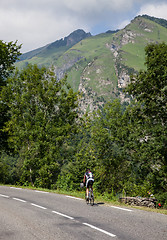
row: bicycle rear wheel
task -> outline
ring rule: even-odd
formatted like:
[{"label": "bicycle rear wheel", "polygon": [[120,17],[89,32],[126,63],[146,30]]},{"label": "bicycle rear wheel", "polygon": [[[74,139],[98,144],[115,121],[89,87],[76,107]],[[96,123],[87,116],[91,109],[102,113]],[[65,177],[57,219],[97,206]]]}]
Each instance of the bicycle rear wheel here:
[{"label": "bicycle rear wheel", "polygon": [[88,199],[85,193],[85,198],[86,204],[89,204],[89,197]]},{"label": "bicycle rear wheel", "polygon": [[94,204],[94,197],[92,196],[90,199],[90,203],[92,207]]},{"label": "bicycle rear wheel", "polygon": [[92,207],[94,204],[94,196],[92,190],[90,192],[90,203]]}]

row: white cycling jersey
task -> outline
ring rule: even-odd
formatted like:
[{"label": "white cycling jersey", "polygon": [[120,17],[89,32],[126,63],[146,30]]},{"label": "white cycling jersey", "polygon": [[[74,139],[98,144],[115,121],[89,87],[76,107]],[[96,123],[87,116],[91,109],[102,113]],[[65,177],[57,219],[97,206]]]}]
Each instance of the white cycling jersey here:
[{"label": "white cycling jersey", "polygon": [[94,181],[93,173],[89,171],[90,172],[86,172],[85,174],[87,182],[86,180],[86,187],[88,187],[88,184],[91,180],[92,186]]}]

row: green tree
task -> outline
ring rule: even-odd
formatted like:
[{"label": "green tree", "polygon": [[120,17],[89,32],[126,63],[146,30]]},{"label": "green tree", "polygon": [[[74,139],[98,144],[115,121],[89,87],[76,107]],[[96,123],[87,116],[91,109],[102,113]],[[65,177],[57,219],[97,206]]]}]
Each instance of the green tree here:
[{"label": "green tree", "polygon": [[13,156],[13,155],[8,153],[2,152],[0,156],[0,181],[1,183],[10,184],[16,183],[19,179],[19,177],[18,166],[16,166],[17,160],[17,156]]},{"label": "green tree", "polygon": [[1,68],[0,75],[0,87],[4,85],[6,79],[14,69],[14,64],[18,58],[18,57],[22,54],[20,53],[21,45],[17,45],[17,40],[15,43],[11,42],[7,43],[0,40],[0,64]]},{"label": "green tree", "polygon": [[127,89],[128,93],[132,95],[140,102],[144,102],[144,106],[142,110],[144,111],[145,115],[151,117],[155,123],[159,123],[162,125],[167,125],[167,110],[166,112],[167,106],[167,46],[164,42],[160,44],[152,44],[148,45],[145,49],[146,57],[146,62],[145,62],[147,69],[146,71],[141,71],[138,75],[131,78],[131,84],[128,85]]},{"label": "green tree", "polygon": [[2,102],[1,97],[1,91],[3,86],[5,86],[6,82],[6,78],[11,74],[14,69],[14,64],[18,58],[18,57],[21,53],[20,52],[21,45],[17,45],[17,42],[13,43],[13,42],[6,43],[1,40],[0,41],[0,152],[5,149],[7,149],[7,133],[4,132],[3,129],[5,123],[8,119],[9,116],[6,114],[8,109],[7,105]]},{"label": "green tree", "polygon": [[103,110],[98,112],[95,116],[94,121],[91,132],[91,143],[93,151],[97,160],[96,170],[98,177],[98,190],[104,192],[104,191],[109,192],[115,191],[116,192],[121,191],[128,175],[128,160],[125,153],[125,147],[127,131],[127,122],[125,118],[123,108],[118,100],[116,100],[111,103],[106,104]]},{"label": "green tree", "polygon": [[64,155],[63,150],[68,150],[65,146],[65,142],[76,129],[76,122],[77,114],[76,110],[77,104],[77,93],[74,93],[71,87],[67,84],[66,77],[59,81],[52,70],[48,70],[45,68],[39,68],[36,66],[29,65],[19,73],[17,70],[12,78],[8,78],[7,86],[3,88],[3,100],[9,107],[10,120],[7,125],[6,129],[10,134],[9,142],[14,147],[16,152],[19,153],[19,160],[22,166],[22,182],[30,181],[32,185],[46,187],[50,188],[55,182],[61,167],[64,162]]},{"label": "green tree", "polygon": [[89,167],[93,171],[96,164],[96,160],[93,153],[91,146],[91,133],[90,135],[91,127],[91,122],[92,122],[88,116],[83,116],[82,118],[78,119],[77,123],[78,125],[76,134],[73,135],[68,141],[68,146],[70,149],[70,153],[68,156],[68,160],[63,166],[57,182],[58,189],[59,188],[66,190],[80,190],[80,186],[79,183],[83,181],[83,177],[87,168]]},{"label": "green tree", "polygon": [[6,183],[6,181],[8,177],[8,165],[6,164],[7,163],[0,160],[0,183]]},{"label": "green tree", "polygon": [[141,146],[137,150],[137,155],[141,157],[138,161],[138,165],[140,165],[141,173],[153,186],[155,192],[162,191],[167,191],[167,46],[164,42],[159,44],[150,44],[145,48],[146,56],[146,61],[147,71],[140,71],[138,75],[131,78],[131,82],[127,87],[126,91],[134,97],[141,106],[134,111],[134,113],[141,122],[140,127],[141,136],[137,143]]}]

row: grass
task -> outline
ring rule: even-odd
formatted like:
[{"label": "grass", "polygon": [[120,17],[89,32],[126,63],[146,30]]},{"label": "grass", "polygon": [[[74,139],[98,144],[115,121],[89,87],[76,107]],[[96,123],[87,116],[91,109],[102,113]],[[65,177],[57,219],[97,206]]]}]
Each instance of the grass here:
[{"label": "grass", "polygon": [[145,45],[140,43],[136,43],[135,45],[131,43],[127,44],[122,47],[123,52],[122,57],[123,57],[123,61],[122,62],[127,66],[133,68],[138,71],[141,69],[145,69],[144,63],[145,61],[145,50],[144,52]]},{"label": "grass", "polygon": [[135,44],[133,43],[129,43],[123,46],[122,46],[121,50],[123,51],[122,56],[123,60],[121,61],[127,66],[133,68],[138,71],[145,68],[144,64],[145,60],[145,49],[146,45],[150,42],[162,42],[162,41],[166,42],[167,37],[167,33],[166,28],[163,27],[156,23],[149,20],[143,19],[145,20],[143,21],[147,23],[148,30],[147,28],[144,32],[143,27],[141,29],[138,24],[138,23],[135,22],[130,25],[129,26],[129,30],[136,34],[135,40]]},{"label": "grass", "polygon": [[[109,200],[108,195],[101,195],[95,192],[94,194],[95,198],[95,203],[102,203],[106,205],[104,206],[108,206],[112,205],[116,206],[123,207],[133,208],[145,211],[158,213],[167,215],[167,209],[160,209],[154,208],[154,209],[146,207],[136,206],[131,206],[120,202],[118,198],[116,197],[112,198],[114,199],[110,199]],[[73,191],[57,190],[53,190],[42,188],[38,188],[30,186],[26,186],[12,185],[6,185],[0,184],[2,186],[16,187],[19,188],[35,190],[42,191],[59,194],[72,196],[75,197],[83,199],[85,199],[85,192],[83,189],[80,191]]]}]

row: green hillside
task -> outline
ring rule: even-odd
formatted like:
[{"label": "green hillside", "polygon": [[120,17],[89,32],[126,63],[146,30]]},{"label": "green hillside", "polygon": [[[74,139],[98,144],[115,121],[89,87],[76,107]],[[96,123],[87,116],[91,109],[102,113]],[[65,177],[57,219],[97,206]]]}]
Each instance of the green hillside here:
[{"label": "green hillside", "polygon": [[83,92],[83,96],[79,103],[82,111],[90,110],[91,111],[101,106],[105,102],[119,97],[123,101],[127,100],[122,92],[123,88],[128,84],[130,74],[145,68],[144,61],[145,63],[145,47],[148,43],[155,42],[167,42],[167,21],[162,19],[155,18],[144,15],[145,16],[138,16],[128,25],[123,29],[115,32],[109,31],[105,33],[94,36],[84,33],[81,29],[83,35],[79,39],[77,33],[81,34],[81,32],[75,32],[75,37],[73,34],[73,44],[69,45],[64,43],[62,39],[56,42],[34,52],[30,52],[28,57],[24,54],[21,61],[16,64],[18,68],[23,67],[29,63],[35,63],[40,66],[45,65],[46,67],[53,65],[58,78],[61,78],[66,72],[68,75],[68,80],[74,90],[79,90]]},{"label": "green hillside", "polygon": [[37,64],[39,66],[44,66],[48,67],[56,63],[56,62],[63,53],[65,52],[74,45],[83,39],[91,36],[91,34],[90,33],[86,33],[82,30],[79,29],[75,31],[68,36],[63,39],[58,40],[41,48],[34,50],[24,54],[20,57],[20,61],[17,62],[16,65],[20,69],[24,67],[29,63],[33,64]]},{"label": "green hillside", "polygon": [[107,42],[109,42],[112,38],[112,34],[107,34],[103,35],[100,35],[86,39],[82,41],[68,50],[68,51],[61,56],[57,62],[57,65],[60,70],[65,63],[66,67],[70,62],[74,62],[74,63],[71,68],[67,69],[69,76],[69,80],[74,87],[78,89],[81,80],[90,78],[90,81],[88,81],[88,87],[96,88],[96,89],[100,87],[95,84],[97,80],[98,79],[105,79],[112,74],[112,72],[110,68],[112,68],[113,64],[113,58],[111,54],[111,52],[106,46]]},{"label": "green hillside", "polygon": [[167,40],[167,29],[156,23],[148,19],[146,19],[142,17],[139,17],[132,21],[131,24],[126,27],[126,31],[132,31],[135,37],[134,40],[136,42],[130,42],[122,47],[121,50],[123,51],[122,58],[123,56],[123,60],[122,62],[131,68],[133,68],[138,71],[141,69],[145,68],[144,65],[145,58],[144,53],[144,49],[147,44],[153,42],[162,42],[162,41],[166,42]]}]

